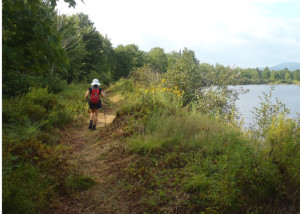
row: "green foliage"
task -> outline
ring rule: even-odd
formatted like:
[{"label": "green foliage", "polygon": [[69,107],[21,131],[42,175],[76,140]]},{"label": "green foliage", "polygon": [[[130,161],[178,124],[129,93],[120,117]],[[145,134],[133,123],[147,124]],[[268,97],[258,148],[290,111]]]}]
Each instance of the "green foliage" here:
[{"label": "green foliage", "polygon": [[[89,178],[78,174],[66,161],[67,148],[58,143],[59,133],[54,127],[63,127],[78,115],[83,113],[82,110],[87,110],[84,100],[84,95],[88,87],[86,84],[79,84],[75,85],[71,84],[62,92],[58,94],[50,93],[47,88],[33,88],[26,94],[22,96],[3,100],[3,136],[2,140],[3,162],[2,174],[3,176],[3,209],[6,213],[37,213],[42,212],[43,208],[47,207],[58,194],[70,194],[80,189],[87,189],[95,182]],[[83,115],[87,118],[87,114]]]},{"label": "green foliage", "polygon": [[290,84],[295,83],[297,84],[297,70],[293,72],[292,72],[287,69],[280,70],[278,71],[272,70],[272,71],[267,67],[262,71],[257,68],[256,69],[250,68],[245,69],[237,68],[234,69],[234,72],[238,74],[235,80],[235,84],[259,84],[276,83],[274,84],[286,83]]},{"label": "green foliage", "polygon": [[265,79],[269,79],[270,75],[270,71],[268,67],[266,67],[262,73],[262,77]]},{"label": "green foliage", "polygon": [[127,79],[123,79],[123,78],[121,79],[113,85],[110,89],[110,91],[115,92],[117,92],[123,94],[127,94],[129,92],[133,92],[134,90],[134,85],[132,81],[133,80]]},{"label": "green foliage", "polygon": [[164,49],[158,47],[154,47],[156,48],[152,48],[147,54],[146,52],[147,61],[148,59],[150,66],[151,64],[152,69],[159,73],[164,73],[167,71],[168,63],[167,55],[164,51]]},{"label": "green foliage", "polygon": [[69,175],[66,179],[66,187],[71,190],[69,191],[81,190],[85,190],[91,187],[95,184],[95,182],[92,178],[84,176],[85,175]]},{"label": "green foliage", "polygon": [[137,68],[136,68],[130,72],[130,78],[136,83],[141,84],[147,87],[158,82],[161,78],[161,75],[160,75],[156,72],[148,65],[144,65],[143,67]]},{"label": "green foliage", "polygon": [[63,35],[64,48],[69,56],[70,61],[70,65],[63,77],[70,83],[74,80],[87,81],[91,81],[91,76],[95,76],[103,83],[109,85],[112,79],[112,74],[115,70],[115,53],[108,38],[101,35],[94,26],[87,15],[81,13],[68,17],[58,17],[58,26],[61,26],[60,30]]},{"label": "green foliage", "polygon": [[51,111],[48,117],[49,124],[52,126],[57,127],[62,127],[66,124],[71,122],[72,120],[73,115],[71,114],[72,113],[63,109],[59,109]]},{"label": "green foliage", "polygon": [[52,193],[52,189],[49,187],[51,183],[48,178],[41,174],[38,168],[31,166],[27,164],[21,167],[20,167],[15,170],[10,174],[3,177],[3,205],[3,213],[26,213],[24,214],[35,213],[39,209],[45,206],[48,202],[48,198]]},{"label": "green foliage", "polygon": [[[50,1],[4,1],[3,6],[3,20],[5,23],[3,26],[3,97],[7,98],[9,97],[23,94],[33,87],[40,88],[48,87],[51,92],[58,93],[62,91],[66,84],[76,80],[82,81],[87,79],[91,71],[96,71],[101,82],[109,85],[115,70],[115,52],[108,38],[101,35],[95,28],[87,15],[81,14],[70,16],[58,16],[54,8],[56,4],[56,0]],[[77,4],[72,0],[66,0],[71,7]]]},{"label": "green foliage", "polygon": [[270,90],[269,94],[263,93],[263,97],[259,97],[261,101],[260,103],[260,107],[256,107],[253,113],[254,113],[253,120],[254,118],[254,125],[253,123],[251,127],[252,133],[254,138],[265,138],[268,131],[272,122],[273,118],[279,115],[279,113],[286,115],[288,114],[290,110],[286,108],[285,104],[281,103],[278,99],[276,99],[276,103],[272,103],[272,93],[274,89],[273,85]]},{"label": "green foliage", "polygon": [[201,91],[197,97],[197,101],[193,103],[193,108],[203,113],[203,114],[214,115],[217,117],[229,118],[230,116],[234,116],[236,118],[230,118],[232,119],[237,119],[235,105],[235,101],[237,100],[239,92],[240,93],[245,93],[242,91],[233,90],[227,87],[222,86],[220,87],[213,87],[205,88],[207,89]]},{"label": "green foliage", "polygon": [[[285,178],[280,181],[279,189],[280,187],[280,197],[287,201],[289,203],[293,203],[293,201],[297,201],[300,199],[300,195],[297,191],[297,185],[299,185],[300,179],[300,172],[299,174],[300,166],[300,126],[294,120],[287,118],[285,114],[280,113],[280,114],[273,118],[268,130],[266,134],[266,144],[267,146],[265,150],[269,157],[276,166],[280,175],[280,177]],[[289,192],[288,196],[285,192]]]},{"label": "green foliage", "polygon": [[[196,103],[197,106],[199,106],[205,97],[209,98],[204,101],[205,102],[210,99],[209,96],[211,95],[215,97],[213,105],[207,103],[205,104],[209,105],[211,110],[218,107],[218,113],[221,114],[231,112],[234,106],[234,102],[237,97],[236,93],[232,93],[233,91],[228,89],[226,86],[232,83],[236,74],[228,67],[227,68],[223,66],[218,64],[214,66],[204,63],[200,64],[196,58],[194,52],[186,49],[181,53],[169,57],[169,65],[167,73],[163,76],[164,80],[163,85],[170,88],[177,86],[179,90],[184,91],[183,100],[185,106],[191,103]],[[218,91],[214,88],[211,86],[218,86]]]},{"label": "green foliage", "polygon": [[200,72],[197,71],[198,66],[198,62],[193,51],[185,49],[179,57],[175,56],[169,58],[168,72],[164,76],[165,80],[164,85],[167,87],[172,88],[176,85],[181,91],[185,91],[184,100],[185,104],[195,100],[197,92],[203,85]]},{"label": "green foliage", "polygon": [[[5,96],[12,96],[16,95],[20,92],[26,90],[26,84],[22,86],[22,82],[19,78],[23,75],[41,74],[46,72],[50,68],[51,64],[61,71],[64,70],[68,62],[66,55],[61,46],[59,36],[54,26],[53,18],[55,13],[52,6],[51,8],[45,1],[3,1],[3,7],[3,68],[4,91]],[[73,0],[68,2],[75,4]]]},{"label": "green foliage", "polygon": [[132,44],[124,46],[122,45],[117,46],[114,50],[115,50],[116,67],[116,71],[114,75],[114,79],[117,80],[123,77],[126,78],[129,74],[132,69],[136,67],[141,67],[143,66],[145,61],[145,57],[143,52],[139,50],[138,46],[133,44]]},{"label": "green foliage", "polygon": [[37,89],[34,88],[24,96],[20,97],[11,98],[3,101],[3,106],[5,110],[3,110],[3,121],[9,123],[19,123],[27,119],[32,120],[30,121],[40,122],[46,119],[48,114],[57,103],[55,95],[49,93],[47,88],[41,89],[43,88]]}]

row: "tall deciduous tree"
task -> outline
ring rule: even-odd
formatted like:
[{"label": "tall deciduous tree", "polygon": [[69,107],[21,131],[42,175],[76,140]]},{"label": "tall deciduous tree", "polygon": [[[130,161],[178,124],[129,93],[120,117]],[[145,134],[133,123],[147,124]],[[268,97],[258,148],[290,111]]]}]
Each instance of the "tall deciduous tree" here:
[{"label": "tall deciduous tree", "polygon": [[127,46],[120,45],[115,48],[116,56],[116,71],[114,75],[114,79],[118,79],[122,77],[128,77],[129,73],[133,70],[133,68],[141,67],[144,65],[145,61],[145,54],[141,51],[139,50],[138,46],[134,44],[129,44],[131,45],[125,45]]},{"label": "tall deciduous tree", "polygon": [[269,79],[270,77],[270,71],[268,67],[266,67],[262,73],[263,80],[264,79]]},{"label": "tall deciduous tree", "polygon": [[163,48],[162,48],[157,47],[153,48],[148,52],[146,56],[147,56],[149,62],[152,68],[160,73],[164,73],[167,71],[168,61],[166,53],[165,53]]},{"label": "tall deciduous tree", "polygon": [[[33,0],[31,1],[15,0],[13,1],[2,1],[2,14],[3,22],[2,29],[3,47],[2,51],[3,61],[3,92],[4,96],[10,96],[15,95],[24,91],[29,87],[30,77],[32,75],[45,73],[51,65],[55,65],[59,70],[63,70],[69,62],[64,51],[61,46],[59,35],[54,27],[54,8],[56,4],[56,0],[46,1],[41,1]],[[65,0],[71,6],[75,6],[75,0]]]}]

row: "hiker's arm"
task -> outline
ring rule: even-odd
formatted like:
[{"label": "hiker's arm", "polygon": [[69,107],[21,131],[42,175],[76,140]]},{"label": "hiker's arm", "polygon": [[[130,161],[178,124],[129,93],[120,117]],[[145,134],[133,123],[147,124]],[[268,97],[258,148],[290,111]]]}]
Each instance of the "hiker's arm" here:
[{"label": "hiker's arm", "polygon": [[89,90],[87,90],[85,97],[88,98],[89,98]]},{"label": "hiker's arm", "polygon": [[105,98],[105,94],[103,90],[101,91],[101,95],[104,99]]}]

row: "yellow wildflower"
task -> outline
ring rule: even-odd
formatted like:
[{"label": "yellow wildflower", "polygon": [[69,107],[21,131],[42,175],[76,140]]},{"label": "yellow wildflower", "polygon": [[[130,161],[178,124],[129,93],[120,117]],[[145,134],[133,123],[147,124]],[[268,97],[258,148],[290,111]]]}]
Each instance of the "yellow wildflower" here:
[{"label": "yellow wildflower", "polygon": [[161,81],[163,84],[165,81],[164,77]]}]

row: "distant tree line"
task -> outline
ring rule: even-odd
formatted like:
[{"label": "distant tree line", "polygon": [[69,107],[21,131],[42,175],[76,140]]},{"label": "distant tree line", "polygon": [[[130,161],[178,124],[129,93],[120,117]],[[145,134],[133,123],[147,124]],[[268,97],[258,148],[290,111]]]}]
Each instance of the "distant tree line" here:
[{"label": "distant tree line", "polygon": [[294,82],[295,81],[300,81],[300,70],[290,71],[286,68],[282,70],[274,71],[276,70],[271,70],[267,67],[263,70],[250,68],[244,69],[239,68],[235,68],[234,71],[237,75],[236,82],[236,84],[258,84],[279,83],[285,83],[290,84]]}]

